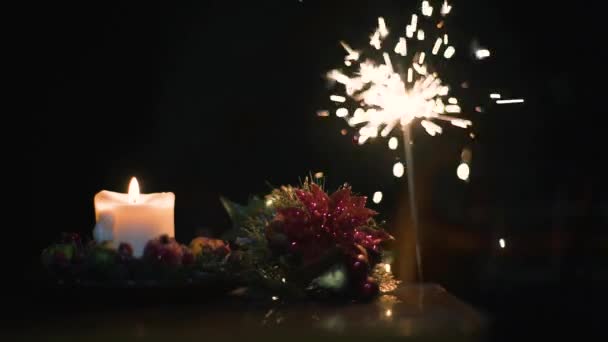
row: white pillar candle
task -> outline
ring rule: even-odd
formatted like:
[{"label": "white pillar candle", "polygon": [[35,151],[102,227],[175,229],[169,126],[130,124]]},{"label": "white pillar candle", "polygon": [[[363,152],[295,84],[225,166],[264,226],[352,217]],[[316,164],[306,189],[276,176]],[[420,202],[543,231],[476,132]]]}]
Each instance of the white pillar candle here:
[{"label": "white pillar candle", "polygon": [[132,246],[135,257],[141,257],[145,246],[148,241],[164,234],[174,238],[174,211],[175,195],[171,192],[140,194],[137,180],[134,176],[131,180],[127,194],[103,190],[95,195],[94,200],[96,223],[93,236],[97,242],[110,241],[115,248],[122,242],[128,243]]}]

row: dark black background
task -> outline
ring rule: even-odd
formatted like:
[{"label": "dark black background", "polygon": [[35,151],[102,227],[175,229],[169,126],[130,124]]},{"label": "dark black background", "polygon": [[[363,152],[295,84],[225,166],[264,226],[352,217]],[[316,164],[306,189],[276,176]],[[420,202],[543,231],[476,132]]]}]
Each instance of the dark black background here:
[{"label": "dark black background", "polygon": [[[230,223],[218,199],[222,194],[241,202],[273,185],[295,183],[310,172],[324,171],[330,190],[347,181],[366,196],[382,189],[386,198],[378,208],[390,224],[407,206],[400,198],[405,189],[405,179],[393,179],[390,168],[396,156],[380,142],[358,147],[338,132],[346,125],[335,118],[318,118],[314,112],[327,106],[328,87],[323,74],[340,63],[343,53],[338,40],[365,42],[379,14],[404,26],[417,1],[217,1],[174,3],[87,2],[38,4],[29,8],[22,26],[27,47],[28,97],[34,105],[33,148],[27,155],[31,164],[31,227],[24,231],[28,277],[36,273],[39,251],[63,230],[89,234],[94,225],[93,194],[103,189],[125,192],[131,176],[137,176],[143,192],[175,191],[177,240],[189,241],[199,228],[218,234]],[[519,331],[520,318],[550,312],[567,322],[576,311],[588,314],[593,327],[593,308],[587,297],[571,297],[567,310],[553,310],[558,302],[581,289],[601,289],[606,282],[606,205],[607,183],[604,170],[605,123],[601,81],[603,32],[599,4],[515,1],[456,1],[449,24],[458,53],[453,76],[471,83],[470,104],[480,103],[487,111],[474,115],[476,139],[470,142],[464,131],[448,128],[444,136],[430,138],[416,128],[418,174],[426,175],[420,191],[429,194],[425,214],[429,221],[481,243],[468,248],[460,273],[442,266],[442,257],[427,251],[433,279],[480,308],[505,319],[508,333]],[[461,150],[466,145],[474,150],[472,182],[465,184],[454,177]],[[492,91],[527,99],[524,105],[502,106],[490,105],[486,94]],[[511,236],[523,246],[504,256],[495,252],[497,236]],[[467,54],[474,39],[491,49],[493,57],[482,61],[470,60]],[[545,262],[555,256],[561,266],[558,278],[543,278]],[[487,267],[497,268],[506,280],[485,280]],[[557,237],[560,248],[544,249],[538,246]],[[524,271],[537,274],[541,281],[527,279],[517,283]],[[589,252],[589,244],[599,241],[598,252]],[[529,307],[542,307],[532,315]],[[469,214],[472,207],[483,214]],[[541,259],[537,269],[528,268]]]}]

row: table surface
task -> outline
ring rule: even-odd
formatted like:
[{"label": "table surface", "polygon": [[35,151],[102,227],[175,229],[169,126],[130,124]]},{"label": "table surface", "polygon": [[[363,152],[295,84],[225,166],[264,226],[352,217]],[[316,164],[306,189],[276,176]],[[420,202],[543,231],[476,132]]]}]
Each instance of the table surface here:
[{"label": "table surface", "polygon": [[[2,333],[21,340],[65,341],[70,340],[114,341],[139,339],[159,341],[206,340],[210,338],[224,340],[309,340],[380,340],[406,339],[411,340],[479,340],[483,336],[486,324],[485,319],[481,314],[436,284],[412,284],[401,286],[390,294],[384,294],[371,302],[342,304],[312,303],[289,304],[271,300],[266,303],[217,302],[208,304],[194,303],[187,305],[139,305],[123,307],[99,306],[104,309],[74,310],[57,310],[57,314],[32,314],[31,318],[14,324]],[[89,293],[91,308],[95,308],[95,294]],[[105,297],[99,300],[107,301],[112,299]]]}]

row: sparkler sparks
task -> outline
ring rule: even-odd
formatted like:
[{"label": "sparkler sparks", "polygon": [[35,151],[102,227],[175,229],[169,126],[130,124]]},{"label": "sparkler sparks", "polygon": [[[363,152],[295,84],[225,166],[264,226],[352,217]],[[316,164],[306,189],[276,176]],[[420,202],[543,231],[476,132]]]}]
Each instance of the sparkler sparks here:
[{"label": "sparkler sparks", "polygon": [[[400,144],[393,134],[402,136],[402,145],[405,152],[405,164],[399,161],[393,164],[392,171],[394,177],[400,178],[407,174],[410,211],[416,243],[416,258],[419,281],[422,281],[422,267],[418,236],[418,219],[414,180],[413,144],[411,126],[418,123],[432,136],[440,135],[444,129],[440,123],[449,123],[453,126],[466,129],[473,124],[461,114],[468,111],[460,105],[466,106],[468,101],[463,102],[450,93],[451,87],[442,80],[442,69],[456,56],[457,50],[454,43],[450,44],[445,17],[451,13],[452,7],[447,1],[430,1],[424,0],[405,28],[392,28],[384,18],[378,18],[378,26],[368,35],[370,48],[355,49],[343,42],[339,42],[346,52],[343,69],[330,71],[326,77],[335,81],[338,91],[330,99],[338,108],[335,115],[342,118],[358,133],[353,140],[361,145],[377,137],[388,137],[388,149],[395,150]],[[456,176],[464,181],[469,182],[470,170],[468,162],[464,161],[458,168]],[[489,97],[498,104],[521,103],[521,99],[500,100],[500,94],[494,93]],[[485,59],[491,56],[489,49],[480,48],[475,50],[475,59]],[[376,192],[373,199],[376,204],[381,201],[381,192]],[[474,104],[474,111],[480,113],[484,111],[482,107]],[[467,82],[462,82],[462,89],[470,88]],[[474,139],[475,135],[469,131],[469,138]]]},{"label": "sparkler sparks", "polygon": [[479,49],[475,51],[476,58],[478,59],[482,59],[486,58],[490,56],[490,51],[486,49]]},{"label": "sparkler sparks", "polygon": [[393,175],[398,178],[402,177],[405,172],[405,170],[404,165],[400,162],[398,162],[394,164],[393,169]]},{"label": "sparkler sparks", "polygon": [[519,103],[523,103],[524,101],[524,99],[506,99],[504,100],[497,100],[496,103],[499,104],[508,104]]},{"label": "sparkler sparks", "polygon": [[464,181],[468,181],[470,172],[470,168],[469,168],[468,164],[463,162],[463,163],[460,164],[457,169],[457,174],[458,178]]},{"label": "sparkler sparks", "polygon": [[[429,1],[421,1],[421,15],[413,14],[410,23],[405,29],[406,37],[399,36],[399,31],[391,32],[384,18],[378,18],[378,25],[371,35],[369,43],[373,50],[379,50],[381,58],[373,59],[367,55],[373,55],[366,50],[357,51],[344,42],[340,42],[346,52],[345,61],[352,64],[348,71],[333,70],[327,76],[343,85],[344,94],[330,96],[332,101],[341,103],[346,102],[357,109],[350,117],[342,106],[336,114],[346,120],[351,127],[359,127],[359,144],[363,144],[371,138],[389,136],[394,128],[401,128],[417,118],[430,135],[442,134],[442,127],[432,121],[449,121],[455,126],[465,128],[471,125],[471,121],[446,114],[457,114],[462,112],[457,100],[453,95],[448,98],[450,88],[444,84],[434,66],[441,58],[450,59],[456,54],[455,47],[447,45],[448,39],[444,29],[437,29],[436,22],[442,20],[432,17],[445,17],[452,8],[445,0],[440,6],[440,11],[433,11],[433,7]],[[390,44],[389,37],[396,43]],[[416,50],[410,48],[423,47]]]},{"label": "sparkler sparks", "polygon": [[378,191],[376,191],[373,196],[373,202],[377,204],[381,202],[383,197],[383,196],[382,192]]}]

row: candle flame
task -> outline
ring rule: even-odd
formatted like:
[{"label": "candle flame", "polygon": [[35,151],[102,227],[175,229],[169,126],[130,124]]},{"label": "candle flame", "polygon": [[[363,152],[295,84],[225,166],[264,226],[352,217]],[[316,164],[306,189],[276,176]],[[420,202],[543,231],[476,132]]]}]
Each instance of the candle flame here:
[{"label": "candle flame", "polygon": [[129,203],[136,203],[139,201],[140,191],[138,182],[136,178],[132,176],[132,178],[129,185],[128,192],[128,199]]}]

